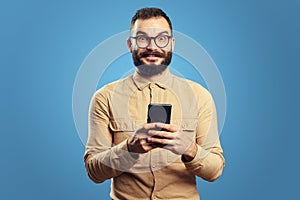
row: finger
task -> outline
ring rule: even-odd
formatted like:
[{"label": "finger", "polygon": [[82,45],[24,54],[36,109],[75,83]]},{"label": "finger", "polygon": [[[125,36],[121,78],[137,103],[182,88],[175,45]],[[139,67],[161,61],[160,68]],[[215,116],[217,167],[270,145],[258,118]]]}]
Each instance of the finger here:
[{"label": "finger", "polygon": [[146,145],[147,141],[146,139],[140,139],[140,144],[141,146]]},{"label": "finger", "polygon": [[161,126],[162,124],[163,123],[154,122],[156,123],[151,123],[145,124],[143,125],[143,129],[147,130],[152,129],[154,129],[158,127],[156,126]]},{"label": "finger", "polygon": [[141,128],[139,129],[135,132],[135,136],[139,138],[146,138],[148,133],[147,132],[149,131],[143,128]]},{"label": "finger", "polygon": [[175,138],[175,134],[169,132],[163,131],[149,130],[148,133],[150,136],[155,137],[170,139],[174,139]]},{"label": "finger", "polygon": [[140,145],[142,149],[143,152],[147,152],[153,149],[155,147],[152,147],[151,143],[150,143],[145,139],[140,141]]},{"label": "finger", "polygon": [[163,138],[156,138],[152,137],[147,139],[148,143],[151,143],[153,147],[158,146],[171,144],[172,142],[171,140]]},{"label": "finger", "polygon": [[163,148],[167,145],[163,144],[155,143],[151,143],[151,147],[154,149],[155,148]]},{"label": "finger", "polygon": [[170,132],[175,132],[179,131],[179,127],[173,124],[167,124],[159,123],[155,123],[155,128],[158,129],[164,129]]}]

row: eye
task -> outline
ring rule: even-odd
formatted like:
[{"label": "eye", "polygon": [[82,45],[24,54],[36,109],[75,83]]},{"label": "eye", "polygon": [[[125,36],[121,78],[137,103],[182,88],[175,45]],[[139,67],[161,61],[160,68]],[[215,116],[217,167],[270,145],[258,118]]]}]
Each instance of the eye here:
[{"label": "eye", "polygon": [[137,35],[137,40],[144,42],[144,41],[148,41],[150,39],[146,36],[142,35],[138,36]]},{"label": "eye", "polygon": [[158,41],[162,42],[167,40],[167,36],[163,35],[159,36],[157,38]]}]

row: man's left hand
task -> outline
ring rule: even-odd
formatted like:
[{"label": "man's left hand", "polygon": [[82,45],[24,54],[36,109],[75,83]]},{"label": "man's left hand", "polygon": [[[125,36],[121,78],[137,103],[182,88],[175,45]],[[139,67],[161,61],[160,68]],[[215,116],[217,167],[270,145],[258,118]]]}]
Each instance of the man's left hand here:
[{"label": "man's left hand", "polygon": [[147,138],[147,142],[152,143],[153,146],[162,147],[165,149],[169,150],[174,153],[183,156],[183,160],[188,162],[192,160],[195,156],[197,152],[197,146],[194,141],[194,135],[192,134],[183,134],[180,130],[178,126],[171,124],[156,123],[152,123],[153,127],[153,129],[148,131],[148,133],[151,137]]}]

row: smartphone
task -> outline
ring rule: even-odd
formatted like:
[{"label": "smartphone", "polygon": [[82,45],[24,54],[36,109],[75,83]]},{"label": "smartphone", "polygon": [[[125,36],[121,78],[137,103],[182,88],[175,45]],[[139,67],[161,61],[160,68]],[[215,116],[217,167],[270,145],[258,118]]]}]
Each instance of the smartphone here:
[{"label": "smartphone", "polygon": [[167,124],[170,124],[171,114],[172,105],[170,104],[149,104],[148,107],[148,112],[147,123],[159,122]]}]

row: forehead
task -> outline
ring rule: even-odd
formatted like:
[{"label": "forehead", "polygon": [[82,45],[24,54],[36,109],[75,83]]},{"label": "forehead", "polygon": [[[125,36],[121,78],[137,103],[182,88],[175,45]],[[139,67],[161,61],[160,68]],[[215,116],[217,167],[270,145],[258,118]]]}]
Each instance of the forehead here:
[{"label": "forehead", "polygon": [[132,28],[131,32],[134,36],[138,31],[144,32],[151,36],[152,35],[154,36],[162,32],[168,31],[166,32],[171,35],[171,31],[168,22],[162,17],[152,17],[154,18],[144,19],[146,20],[140,19],[136,20],[136,21]]}]

